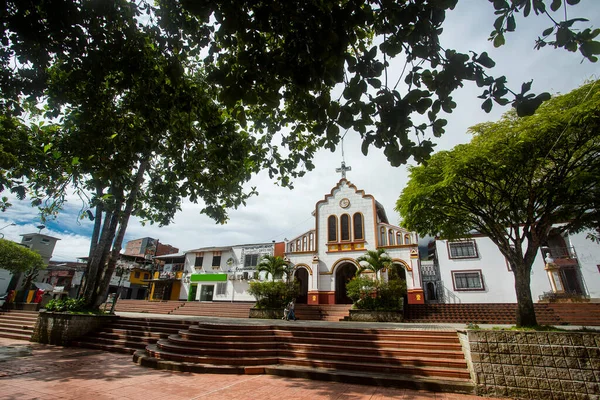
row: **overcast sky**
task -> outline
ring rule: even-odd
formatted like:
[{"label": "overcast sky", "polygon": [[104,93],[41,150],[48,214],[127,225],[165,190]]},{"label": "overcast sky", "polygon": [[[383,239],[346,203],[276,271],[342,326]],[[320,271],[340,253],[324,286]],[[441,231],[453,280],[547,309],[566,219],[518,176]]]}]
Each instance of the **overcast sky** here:
[{"label": "overcast sky", "polygon": [[[248,186],[256,186],[259,194],[249,200],[246,207],[230,211],[230,221],[225,225],[216,225],[213,221],[198,213],[203,206],[185,202],[171,226],[160,228],[150,225],[142,226],[135,217],[130,221],[125,241],[148,236],[177,247],[182,251],[200,247],[228,245],[290,239],[314,227],[314,219],[311,215],[316,203],[336,185],[341,176],[335,172],[342,159],[340,147],[333,153],[324,149],[315,156],[315,169],[294,182],[294,190],[279,188],[263,173],[252,179]],[[461,0],[455,10],[447,14],[442,41],[442,46],[464,52],[472,50],[478,53],[485,51],[496,61],[496,67],[489,73],[494,76],[507,75],[509,87],[518,92],[522,83],[533,79],[532,92],[566,93],[591,79],[599,79],[600,63],[593,64],[583,59],[579,53],[571,53],[546,47],[540,51],[533,51],[534,41],[551,22],[545,17],[518,18],[516,32],[506,36],[506,45],[496,50],[487,39],[493,28],[494,17],[492,4],[484,0]],[[360,149],[361,141],[357,133],[349,130],[344,142],[345,163],[353,168],[346,177],[359,188],[372,195],[385,207],[390,223],[399,224],[399,216],[394,210],[394,205],[408,178],[406,166],[392,168],[381,151],[371,147],[368,156],[363,156]],[[468,127],[480,122],[496,120],[508,109],[495,105],[491,113],[487,114],[481,110],[481,89],[467,82],[465,86],[453,95],[459,107],[451,114],[446,116],[449,122],[444,136],[436,140],[438,150],[449,149],[457,144],[469,142]],[[55,248],[53,260],[72,261],[78,257],[87,255],[92,224],[90,220],[78,220],[77,216],[84,205],[74,197],[57,220],[48,223],[42,233],[61,238]],[[10,196],[13,206],[0,215],[0,231],[8,239],[20,241],[19,234],[36,232],[39,224],[38,212],[25,201],[19,201]],[[585,26],[600,27],[600,0],[583,0],[579,6],[569,7],[569,18],[584,17],[590,20]],[[389,81],[400,73],[403,65],[402,60],[392,60]],[[11,223],[18,225],[1,228]]]}]

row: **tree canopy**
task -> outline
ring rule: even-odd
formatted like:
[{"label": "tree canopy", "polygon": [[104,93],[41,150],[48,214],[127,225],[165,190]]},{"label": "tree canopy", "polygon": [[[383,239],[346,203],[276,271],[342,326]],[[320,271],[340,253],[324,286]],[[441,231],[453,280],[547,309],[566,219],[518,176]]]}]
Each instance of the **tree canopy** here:
[{"label": "tree canopy", "polygon": [[0,267],[14,274],[30,271],[36,269],[41,269],[45,268],[42,257],[38,253],[16,243],[5,239],[0,239]]},{"label": "tree canopy", "polygon": [[257,271],[261,272],[262,271],[266,272],[268,279],[268,275],[271,275],[271,280],[280,279],[285,272],[288,282],[290,279],[291,270],[290,267],[290,263],[279,256],[264,255],[257,266]]},{"label": "tree canopy", "polygon": [[500,121],[480,124],[470,129],[474,136],[470,143],[456,146],[453,150],[436,153],[427,164],[410,169],[410,180],[397,202],[397,208],[403,219],[403,225],[422,234],[438,235],[450,239],[462,238],[475,231],[486,235],[496,244],[511,266],[515,276],[518,306],[517,325],[536,325],[529,283],[532,264],[554,225],[559,224],[560,232],[576,232],[586,229],[597,229],[599,225],[600,173],[600,84],[596,80],[565,95],[556,96],[541,106],[535,115],[519,119],[514,112],[506,113]]},{"label": "tree canopy", "polygon": [[[314,168],[312,158],[319,148],[335,149],[344,130],[354,129],[363,139],[363,154],[372,146],[382,149],[393,166],[405,163],[411,157],[420,163],[432,153],[435,138],[444,133],[445,120],[439,116],[456,108],[451,94],[467,80],[483,88],[482,107],[488,112],[494,103],[514,105],[520,115],[531,114],[548,95],[529,93],[530,84],[524,84],[519,93],[510,91],[505,78],[488,75],[495,62],[485,53],[467,53],[442,48],[439,41],[446,13],[454,8],[458,0],[412,1],[401,2],[374,0],[353,1],[315,0],[292,2],[140,0],[92,1],[6,0],[0,18],[0,130],[0,191],[9,189],[22,199],[28,194],[47,216],[59,212],[68,192],[75,189],[86,206],[81,216],[95,218],[85,292],[92,304],[99,305],[116,263],[131,214],[159,224],[169,224],[184,198],[205,203],[202,212],[219,222],[226,222],[228,209],[242,205],[256,190],[243,186],[254,173],[264,169],[283,186],[292,186],[293,179]],[[489,9],[498,15],[492,36],[495,46],[502,46],[506,34],[516,29],[515,15],[546,14],[552,26],[538,40],[538,48],[546,44],[579,52],[593,63],[600,50],[596,38],[600,30],[577,29],[585,19],[554,19],[551,12],[569,8],[575,1],[515,0],[493,0]],[[388,81],[389,58],[404,57],[405,67],[399,82]],[[8,199],[1,199],[0,210],[8,207]],[[415,123],[423,114],[428,122]]]},{"label": "tree canopy", "polygon": [[372,271],[375,275],[375,281],[379,281],[381,277],[381,272],[386,269],[391,267],[393,263],[391,258],[387,252],[383,249],[379,249],[375,250],[369,250],[363,255],[357,258],[356,261],[360,266],[357,270],[356,275],[358,276],[366,271]]}]

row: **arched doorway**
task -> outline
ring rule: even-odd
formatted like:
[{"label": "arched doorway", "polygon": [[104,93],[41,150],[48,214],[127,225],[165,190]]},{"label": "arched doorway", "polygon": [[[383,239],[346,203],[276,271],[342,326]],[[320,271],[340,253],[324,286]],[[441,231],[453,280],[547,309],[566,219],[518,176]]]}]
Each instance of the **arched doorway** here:
[{"label": "arched doorway", "polygon": [[405,281],[406,281],[406,273],[405,269],[403,265],[398,263],[394,263],[390,269],[390,271],[388,275],[388,280],[399,279]]},{"label": "arched doorway", "polygon": [[427,300],[430,301],[437,301],[437,295],[435,285],[433,282],[427,282],[426,286],[427,296]]},{"label": "arched doorway", "polygon": [[357,268],[354,264],[350,263],[345,263],[336,268],[335,279],[336,283],[335,284],[336,293],[335,291],[335,304],[352,304],[352,300],[347,296],[346,285],[356,274]]},{"label": "arched doorway", "polygon": [[308,299],[308,282],[309,276],[308,271],[304,268],[298,268],[294,274],[295,279],[299,284],[300,291],[298,296],[296,299],[296,303],[302,304],[306,304]]}]

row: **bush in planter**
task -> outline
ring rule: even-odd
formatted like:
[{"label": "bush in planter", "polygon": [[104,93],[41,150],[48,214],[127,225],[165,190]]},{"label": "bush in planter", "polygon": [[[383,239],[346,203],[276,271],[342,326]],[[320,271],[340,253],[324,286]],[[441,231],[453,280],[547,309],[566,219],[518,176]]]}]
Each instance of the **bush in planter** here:
[{"label": "bush in planter", "polygon": [[84,307],[86,302],[84,298],[77,299],[69,298],[64,299],[56,299],[50,300],[47,304],[45,308],[47,311],[60,312],[71,312],[76,313],[85,311]]},{"label": "bush in planter", "polygon": [[259,309],[283,309],[290,301],[298,296],[299,290],[297,283],[290,283],[279,281],[269,282],[251,282],[250,287],[248,292],[256,298],[256,302],[255,307]]},{"label": "bush in planter", "polygon": [[406,291],[406,285],[404,281],[400,280],[392,280],[385,282],[374,280],[361,276],[357,276],[350,281],[346,287],[348,296],[353,302],[353,308],[362,310],[383,311],[393,311],[402,309],[402,300]]}]

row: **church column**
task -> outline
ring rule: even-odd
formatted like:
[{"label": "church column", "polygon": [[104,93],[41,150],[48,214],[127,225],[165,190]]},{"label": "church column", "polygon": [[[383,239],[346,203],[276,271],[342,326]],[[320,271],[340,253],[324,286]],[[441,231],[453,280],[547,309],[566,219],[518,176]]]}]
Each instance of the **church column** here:
[{"label": "church column", "polygon": [[319,288],[318,284],[319,280],[319,259],[317,255],[314,255],[311,267],[312,271],[312,275],[308,276],[311,283],[309,287],[308,295],[307,304],[311,305],[315,305],[319,304]]},{"label": "church column", "polygon": [[422,287],[420,266],[418,249],[412,249],[410,259],[411,266],[413,273],[413,288],[407,290],[408,300],[408,304],[424,304],[424,292]]}]

